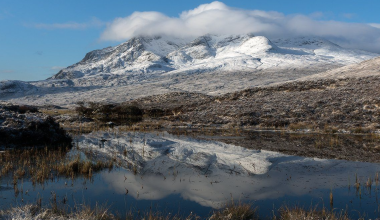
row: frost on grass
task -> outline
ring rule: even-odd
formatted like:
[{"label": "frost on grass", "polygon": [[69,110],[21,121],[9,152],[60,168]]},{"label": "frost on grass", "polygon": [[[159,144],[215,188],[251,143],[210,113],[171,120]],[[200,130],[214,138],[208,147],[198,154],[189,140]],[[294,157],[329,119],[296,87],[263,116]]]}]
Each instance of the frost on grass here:
[{"label": "frost on grass", "polygon": [[26,205],[0,211],[0,219],[5,220],[38,220],[42,219],[51,220],[74,220],[81,219],[86,220],[99,219],[106,220],[119,219],[109,212],[107,208],[97,206],[93,208],[83,205],[79,205],[72,210],[71,211],[62,209],[54,208],[50,209],[46,208],[42,208],[36,205]]}]

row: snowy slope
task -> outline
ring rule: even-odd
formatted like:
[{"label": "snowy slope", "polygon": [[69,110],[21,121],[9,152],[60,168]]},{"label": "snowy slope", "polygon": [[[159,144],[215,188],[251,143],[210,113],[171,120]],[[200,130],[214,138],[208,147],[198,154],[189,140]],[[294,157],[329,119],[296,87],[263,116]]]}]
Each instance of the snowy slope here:
[{"label": "snowy slope", "polygon": [[27,91],[32,92],[36,92],[37,90],[38,89],[34,86],[28,83],[16,80],[11,80],[7,81],[0,81],[0,98],[7,97],[8,95],[12,95],[16,93],[23,93]]},{"label": "snowy slope", "polygon": [[167,73],[167,74],[196,71],[200,72],[211,71],[247,70],[296,67],[300,68],[315,65],[345,65],[355,63],[375,57],[375,54],[362,51],[345,49],[326,40],[314,38],[277,39],[272,42],[264,36],[256,36],[248,34],[247,35],[227,36],[207,35],[191,40],[166,37],[136,37],[118,46],[93,51],[87,54],[82,61],[62,70],[51,79],[72,79],[104,74],[131,75],[138,73]]},{"label": "snowy slope", "polygon": [[[345,49],[327,40],[313,37],[303,37],[291,39],[276,39],[270,40],[263,36],[248,35],[227,36],[207,35],[192,39],[182,39],[163,36],[153,37],[135,37],[120,45],[90,52],[79,62],[62,70],[50,79],[29,83],[25,82],[3,81],[0,90],[0,98],[15,103],[41,105],[53,104],[65,106],[69,106],[81,101],[121,102],[145,96],[181,91],[200,92],[211,95],[217,95],[257,86],[266,86],[303,78],[312,77],[320,73],[340,67],[355,64],[379,56],[379,54],[356,50]],[[7,84],[15,84],[14,88],[8,88]]]},{"label": "snowy slope", "polygon": [[376,76],[380,75],[380,57],[376,57],[376,58],[368,60],[365,61],[358,64],[353,64],[349,65],[339,68],[334,69],[318,74],[301,78],[298,80],[313,80],[325,78],[333,78],[331,79],[340,78],[345,78],[349,77],[354,78],[372,76]]},{"label": "snowy slope", "polygon": [[109,47],[101,50],[97,50],[87,53],[85,57],[79,62],[62,70],[50,79],[71,79],[103,73],[123,74],[130,72],[137,72],[139,73],[153,71],[160,72],[173,70],[168,64],[164,56],[172,51],[173,51],[184,45],[184,39],[156,37],[151,38],[149,37],[138,37],[130,40],[115,47]]}]

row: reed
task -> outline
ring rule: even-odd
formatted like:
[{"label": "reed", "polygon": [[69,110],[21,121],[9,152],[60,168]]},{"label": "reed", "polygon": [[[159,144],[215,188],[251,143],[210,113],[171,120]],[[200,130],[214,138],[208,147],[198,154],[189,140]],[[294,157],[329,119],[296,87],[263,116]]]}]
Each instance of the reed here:
[{"label": "reed", "polygon": [[92,177],[93,173],[105,169],[113,169],[114,165],[114,160],[104,161],[98,161],[94,162],[88,161],[82,161],[78,154],[77,156],[67,157],[66,154],[69,150],[69,148],[64,147],[62,148],[52,149],[48,150],[47,148],[41,149],[11,150],[2,153],[0,157],[0,177],[8,175],[11,175],[13,179],[13,185],[17,185],[19,179],[29,178],[33,184],[43,184],[49,180],[54,181],[54,177],[64,176],[74,178],[78,176],[83,176],[87,178]]},{"label": "reed", "polygon": [[305,209],[297,206],[294,207],[285,206],[281,207],[279,211],[279,215],[274,217],[273,219],[286,220],[313,220],[318,219],[339,220],[348,220],[350,219],[348,213],[343,211],[338,213],[333,212],[328,210],[324,207],[322,209],[318,209],[317,206],[313,207],[309,209]]},{"label": "reed", "polygon": [[213,212],[212,216],[208,219],[210,220],[231,219],[247,220],[252,219],[258,219],[257,215],[256,214],[256,208],[253,208],[252,205],[239,202],[240,203],[236,203],[232,200],[231,202],[221,209]]}]

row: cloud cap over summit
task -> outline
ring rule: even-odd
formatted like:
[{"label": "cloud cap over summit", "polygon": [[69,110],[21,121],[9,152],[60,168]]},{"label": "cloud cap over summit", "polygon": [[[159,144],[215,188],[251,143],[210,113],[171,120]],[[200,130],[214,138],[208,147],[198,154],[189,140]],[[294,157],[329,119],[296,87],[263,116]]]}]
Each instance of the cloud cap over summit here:
[{"label": "cloud cap over summit", "polygon": [[139,35],[166,35],[184,38],[189,37],[189,38],[207,34],[241,34],[252,33],[256,35],[261,35],[271,38],[278,38],[304,36],[312,36],[323,37],[343,46],[356,49],[360,49],[380,53],[380,29],[378,24],[350,23],[331,20],[327,21],[319,20],[312,15],[304,15],[300,14],[288,15],[274,11],[248,10],[230,7],[219,1],[215,1],[208,4],[203,4],[194,9],[182,12],[178,17],[171,17],[159,12],[134,12],[129,16],[121,18],[117,18],[109,24],[101,35],[100,40],[107,41],[119,41],[126,40]]}]

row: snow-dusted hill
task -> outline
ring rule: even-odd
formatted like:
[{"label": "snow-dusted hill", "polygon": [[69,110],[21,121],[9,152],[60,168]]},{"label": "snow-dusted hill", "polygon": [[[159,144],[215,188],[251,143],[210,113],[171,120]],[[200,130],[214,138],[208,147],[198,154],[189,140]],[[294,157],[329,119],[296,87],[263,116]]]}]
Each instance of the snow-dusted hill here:
[{"label": "snow-dusted hill", "polygon": [[179,48],[185,44],[183,39],[155,37],[151,38],[145,37],[138,37],[130,40],[115,47],[110,47],[100,50],[91,51],[78,63],[64,69],[50,79],[71,79],[105,73],[120,74],[154,72],[165,72],[173,69],[168,63],[165,57],[167,54]]},{"label": "snow-dusted hill", "polygon": [[333,69],[320,74],[314,75],[309,76],[298,79],[300,80],[313,80],[325,78],[335,79],[336,78],[349,78],[347,77],[354,78],[372,76],[380,75],[380,57],[376,57],[376,58],[365,61],[358,64],[354,64],[345,66],[340,68]]},{"label": "snow-dusted hill", "polygon": [[345,49],[329,41],[316,38],[279,39],[272,41],[262,36],[248,35],[227,36],[205,35],[192,40],[174,38],[170,37],[136,37],[118,46],[90,52],[79,62],[62,70],[50,79],[74,79],[101,75],[108,78],[112,75],[151,75],[153,72],[156,76],[163,73],[169,74],[185,72],[234,71],[238,70],[242,71],[259,70],[274,68],[301,68],[318,65],[340,66],[355,63],[372,58],[377,55],[362,51]]},{"label": "snow-dusted hill", "polygon": [[178,91],[200,92],[211,95],[216,95],[240,90],[256,86],[265,86],[302,78],[315,76],[322,72],[344,66],[358,63],[378,56],[378,54],[343,48],[327,40],[313,37],[302,37],[291,39],[269,39],[263,36],[248,35],[226,36],[207,35],[192,39],[182,39],[162,36],[152,37],[135,37],[120,45],[90,52],[79,62],[62,70],[49,79],[35,82],[0,81],[0,98],[17,103],[40,105],[52,104],[61,105],[71,105],[79,101],[121,102],[145,96]]}]

